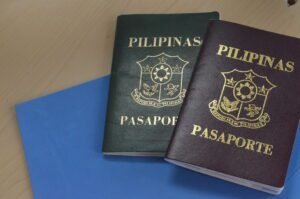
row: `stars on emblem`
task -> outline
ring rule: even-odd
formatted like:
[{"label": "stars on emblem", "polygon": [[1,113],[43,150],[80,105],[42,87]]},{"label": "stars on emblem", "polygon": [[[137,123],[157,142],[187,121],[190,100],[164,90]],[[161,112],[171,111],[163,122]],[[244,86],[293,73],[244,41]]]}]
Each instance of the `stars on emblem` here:
[{"label": "stars on emblem", "polygon": [[150,72],[151,71],[151,67],[148,66],[150,65],[147,65],[143,67],[143,72]]},{"label": "stars on emblem", "polygon": [[149,54],[136,61],[137,69],[133,72],[137,72],[135,77],[140,77],[138,78],[134,78],[136,83],[136,87],[132,90],[131,95],[132,99],[138,104],[142,106],[159,108],[166,107],[171,107],[176,106],[182,103],[185,96],[186,90],[183,85],[184,71],[185,66],[189,64],[189,61],[182,59],[179,55],[173,54],[170,55],[164,52],[158,52],[160,53],[149,55]]},{"label": "stars on emblem", "polygon": [[162,63],[166,63],[167,58],[163,56],[159,57],[161,58],[158,58],[161,64]]},{"label": "stars on emblem", "polygon": [[228,85],[233,86],[234,86],[236,82],[233,78],[233,77],[229,79],[226,79]]},{"label": "stars on emblem", "polygon": [[245,74],[246,78],[245,79],[252,81],[253,81],[253,78],[256,77],[251,74],[253,73],[251,73]]},{"label": "stars on emblem", "polygon": [[176,66],[172,68],[174,73],[180,73],[181,71],[181,66],[180,68],[177,64]]},{"label": "stars on emblem", "polygon": [[258,87],[259,94],[260,93],[265,95],[267,93],[268,89],[266,89],[264,85],[262,87]]},{"label": "stars on emblem", "polygon": [[268,102],[269,93],[273,91],[270,91],[277,86],[270,81],[268,77],[255,73],[252,69],[246,70],[233,69],[233,70],[225,72],[220,72],[224,79],[223,85],[220,91],[219,99],[215,99],[211,101],[208,105],[211,115],[222,122],[227,123],[234,127],[240,127],[252,129],[257,129],[262,128],[268,124],[271,120],[269,113],[264,111],[266,111],[265,106]]}]

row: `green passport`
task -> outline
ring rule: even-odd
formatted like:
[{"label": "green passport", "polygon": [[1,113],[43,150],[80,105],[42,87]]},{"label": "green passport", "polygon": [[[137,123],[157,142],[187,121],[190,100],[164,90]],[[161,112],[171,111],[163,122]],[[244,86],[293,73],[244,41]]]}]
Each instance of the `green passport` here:
[{"label": "green passport", "polygon": [[216,12],[208,12],[210,13],[188,14],[158,14],[124,15],[118,17],[116,31],[111,74],[109,98],[103,148],[103,153],[107,155],[157,156],[163,156],[166,150],[181,107],[192,72],[194,68],[207,26],[210,20],[217,20],[220,15]]}]

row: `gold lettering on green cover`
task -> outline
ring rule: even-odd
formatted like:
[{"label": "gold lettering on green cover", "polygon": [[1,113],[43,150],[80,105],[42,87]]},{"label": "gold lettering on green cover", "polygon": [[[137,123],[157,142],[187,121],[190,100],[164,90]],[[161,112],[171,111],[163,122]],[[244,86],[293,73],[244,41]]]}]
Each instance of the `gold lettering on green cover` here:
[{"label": "gold lettering on green cover", "polygon": [[218,100],[214,100],[209,103],[209,108],[212,115],[219,120],[227,123],[235,127],[243,127],[253,129],[261,128],[265,126],[271,119],[268,113],[264,111],[270,91],[277,86],[271,83],[267,77],[259,75],[252,70],[243,71],[235,69],[228,72],[221,72],[224,78],[224,82],[220,96]]},{"label": "gold lettering on green cover", "polygon": [[183,72],[185,67],[189,62],[184,60],[177,55],[175,56],[169,55],[165,53],[161,53],[153,56],[149,55],[143,59],[137,62],[140,68],[139,86],[132,91],[131,95],[134,101],[139,104],[145,106],[149,106],[153,107],[158,108],[169,106],[176,106],[182,103],[186,92],[186,89],[183,88]]},{"label": "gold lettering on green cover", "polygon": [[142,48],[161,47],[200,47],[202,43],[200,36],[189,37],[185,37],[181,36],[175,37],[168,36],[166,37],[129,37],[128,40],[128,47],[131,48]]},{"label": "gold lettering on green cover", "polygon": [[121,115],[120,118],[120,125],[123,126],[142,126],[140,125],[147,126],[159,126],[157,125],[164,126],[175,126],[178,116],[141,116],[143,115],[135,116]]}]

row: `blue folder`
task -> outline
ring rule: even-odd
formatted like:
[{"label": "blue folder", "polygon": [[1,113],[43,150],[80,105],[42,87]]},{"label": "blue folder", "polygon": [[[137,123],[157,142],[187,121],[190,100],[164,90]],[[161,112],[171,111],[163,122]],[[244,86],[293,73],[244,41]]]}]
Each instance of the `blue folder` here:
[{"label": "blue folder", "polygon": [[294,149],[285,188],[282,194],[278,196],[274,196],[237,185],[181,168],[165,162],[159,158],[102,156],[101,150],[109,83],[109,75],[50,95],[16,105],[16,111],[28,167],[34,199],[113,199],[117,198],[142,199],[151,199],[155,198],[172,199],[271,199],[279,198],[283,199],[298,199],[300,195],[300,173],[299,169],[300,161],[300,137],[298,136]]}]

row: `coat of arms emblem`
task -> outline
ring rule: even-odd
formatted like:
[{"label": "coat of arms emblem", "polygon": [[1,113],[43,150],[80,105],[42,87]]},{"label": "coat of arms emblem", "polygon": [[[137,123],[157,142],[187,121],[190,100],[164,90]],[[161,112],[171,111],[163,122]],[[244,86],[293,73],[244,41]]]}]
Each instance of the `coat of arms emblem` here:
[{"label": "coat of arms emblem", "polygon": [[268,96],[271,90],[277,86],[270,82],[266,76],[261,76],[257,74],[251,70],[246,71],[242,71],[235,69],[228,72],[221,72],[225,80],[223,86],[219,99],[220,100],[214,100],[209,103],[209,108],[212,115],[219,120],[230,124],[235,127],[244,127],[252,129],[255,129],[263,127],[271,120],[269,114],[264,111],[267,102]]},{"label": "coat of arms emblem", "polygon": [[189,62],[185,61],[178,56],[172,56],[165,53],[162,53],[157,55],[151,56],[147,56],[142,60],[136,62],[140,67],[139,87],[134,89],[131,94],[132,97],[138,104],[146,106],[150,106],[158,108],[169,106],[175,106],[182,103],[186,92],[186,89],[183,88],[183,72],[185,67]]}]

